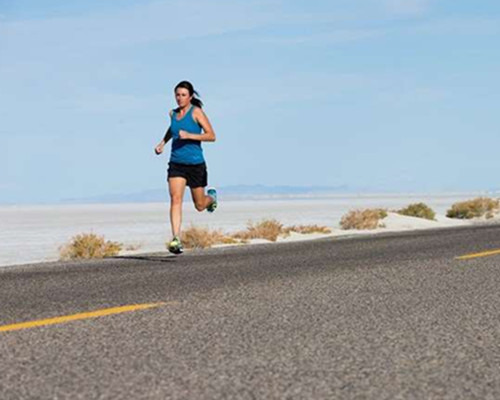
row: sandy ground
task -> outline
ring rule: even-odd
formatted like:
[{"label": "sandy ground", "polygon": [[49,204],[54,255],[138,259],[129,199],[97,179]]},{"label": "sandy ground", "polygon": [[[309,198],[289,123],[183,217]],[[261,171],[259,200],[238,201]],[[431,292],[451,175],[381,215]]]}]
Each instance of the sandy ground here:
[{"label": "sandy ground", "polygon": [[[198,226],[230,234],[245,229],[249,221],[257,222],[266,219],[276,219],[285,226],[296,225],[323,225],[333,230],[330,234],[309,234],[305,235],[294,233],[287,237],[279,237],[278,242],[359,235],[369,235],[381,233],[457,226],[487,222],[482,220],[464,221],[445,217],[447,209],[456,202],[471,199],[482,194],[444,194],[431,195],[364,195],[336,196],[314,199],[225,201],[215,214],[198,213],[188,201],[183,209],[183,227]],[[165,243],[170,237],[170,226],[168,216],[168,204],[153,203],[147,204],[64,205],[0,207],[0,266],[58,260],[59,248],[77,234],[93,232],[109,240],[122,243],[125,248],[136,248],[122,251],[122,256],[166,251]],[[402,216],[392,212],[382,221],[385,226],[374,230],[341,230],[339,224],[342,216],[350,210],[370,208],[399,209],[409,204],[423,201],[437,213],[436,221]],[[267,243],[265,239],[256,239],[249,243]]]},{"label": "sandy ground", "polygon": [[[308,240],[331,237],[338,237],[358,235],[370,235],[388,232],[397,232],[421,230],[471,225],[489,223],[500,222],[500,213],[493,218],[487,220],[484,218],[478,218],[470,220],[462,220],[454,219],[443,216],[436,216],[436,220],[431,220],[401,215],[394,212],[388,212],[388,216],[381,221],[381,227],[370,230],[358,230],[352,229],[348,230],[344,230],[340,228],[334,228],[330,234],[323,234],[319,233],[309,234],[302,234],[293,232],[288,236],[278,238],[277,242],[290,242]],[[249,241],[249,244],[270,243],[270,241],[265,239],[254,239]],[[220,245],[213,247],[231,246],[229,245]]]},{"label": "sandy ground", "polygon": [[483,223],[490,223],[496,221],[500,222],[500,214],[493,218],[488,220],[483,219],[463,220],[454,219],[443,216],[436,216],[436,220],[431,220],[401,215],[394,212],[388,212],[388,216],[381,221],[382,226],[378,228],[370,230],[344,230],[339,228],[333,229],[331,234],[306,234],[308,235],[293,233],[290,237],[284,238],[279,238],[278,241],[291,241],[313,239],[325,237],[337,237],[357,235],[368,235],[387,232],[395,232],[430,229],[471,225]]},{"label": "sandy ground", "polygon": [[[379,228],[368,230],[358,230],[352,229],[348,230],[344,230],[340,228],[333,228],[331,233],[327,234],[318,233],[308,234],[303,234],[292,232],[287,236],[282,236],[278,237],[277,242],[289,242],[309,240],[332,237],[341,237],[357,235],[370,235],[388,232],[397,232],[423,230],[441,228],[489,223],[500,222],[500,213],[491,219],[479,218],[468,220],[462,220],[449,218],[445,216],[436,215],[435,220],[429,220],[420,218],[401,215],[394,212],[388,212],[387,217],[381,220]],[[267,243],[272,243],[271,241],[259,238],[250,240],[245,244],[223,244],[212,247],[221,247],[256,244]],[[126,253],[130,254],[136,254],[142,252],[138,250]]]}]

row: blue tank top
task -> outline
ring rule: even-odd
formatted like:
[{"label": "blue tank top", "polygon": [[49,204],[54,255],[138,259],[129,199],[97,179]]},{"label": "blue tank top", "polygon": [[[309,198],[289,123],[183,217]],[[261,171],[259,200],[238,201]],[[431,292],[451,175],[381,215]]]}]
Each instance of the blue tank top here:
[{"label": "blue tank top", "polygon": [[178,121],[177,118],[178,113],[175,111],[172,112],[170,129],[172,134],[172,143],[170,161],[178,163],[191,165],[205,162],[200,141],[190,140],[183,140],[179,139],[179,131],[182,130],[194,134],[202,134],[202,127],[194,120],[192,114],[194,106],[191,106],[187,113]]}]

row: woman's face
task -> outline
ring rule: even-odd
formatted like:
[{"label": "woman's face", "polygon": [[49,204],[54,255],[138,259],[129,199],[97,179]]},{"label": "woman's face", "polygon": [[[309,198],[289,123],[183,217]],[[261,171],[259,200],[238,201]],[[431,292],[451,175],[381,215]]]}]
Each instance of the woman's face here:
[{"label": "woman's face", "polygon": [[192,96],[190,96],[188,89],[184,88],[178,88],[175,92],[176,101],[179,107],[183,108],[189,105],[191,101]]}]

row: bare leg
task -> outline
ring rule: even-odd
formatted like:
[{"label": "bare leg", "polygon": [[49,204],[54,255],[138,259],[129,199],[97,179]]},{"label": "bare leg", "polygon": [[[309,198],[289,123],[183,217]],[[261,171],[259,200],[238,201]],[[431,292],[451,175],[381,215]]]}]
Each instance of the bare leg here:
[{"label": "bare leg", "polygon": [[180,236],[182,217],[182,203],[184,195],[186,184],[186,179],[179,177],[173,177],[168,180],[169,185],[169,189],[171,201],[170,212],[170,217],[172,232],[173,236]]},{"label": "bare leg", "polygon": [[213,199],[209,196],[205,194],[205,188],[203,187],[198,187],[196,188],[191,188],[191,193],[193,201],[194,204],[196,209],[201,212],[202,211],[206,209],[213,201]]}]

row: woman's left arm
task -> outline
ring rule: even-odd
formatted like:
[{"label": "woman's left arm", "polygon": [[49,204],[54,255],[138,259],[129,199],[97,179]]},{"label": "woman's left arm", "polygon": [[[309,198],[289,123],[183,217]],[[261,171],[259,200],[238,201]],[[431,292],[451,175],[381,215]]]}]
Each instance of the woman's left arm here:
[{"label": "woman's left arm", "polygon": [[215,133],[206,115],[201,108],[196,107],[193,111],[193,117],[196,122],[201,126],[203,130],[203,134],[195,134],[180,130],[179,134],[179,138],[182,139],[194,140],[210,142],[215,142],[216,138]]}]

